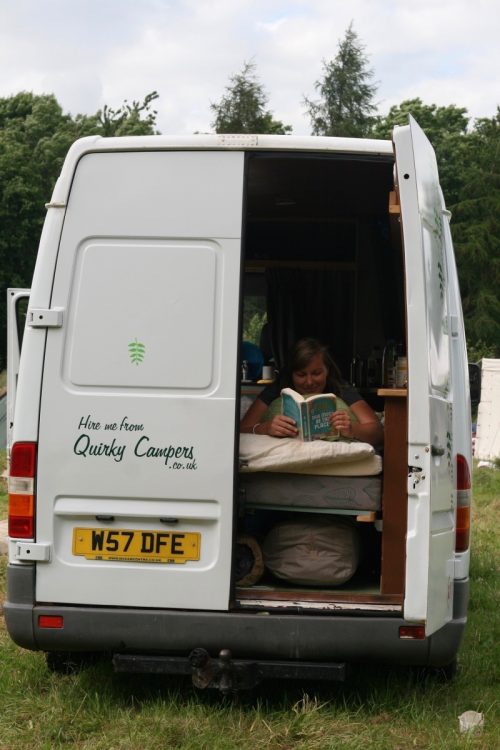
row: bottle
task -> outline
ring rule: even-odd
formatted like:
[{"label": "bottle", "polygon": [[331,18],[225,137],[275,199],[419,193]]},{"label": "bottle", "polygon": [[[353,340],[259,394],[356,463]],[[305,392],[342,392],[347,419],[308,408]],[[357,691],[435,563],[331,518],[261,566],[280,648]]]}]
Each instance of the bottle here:
[{"label": "bottle", "polygon": [[368,387],[373,388],[379,386],[381,383],[381,361],[382,359],[379,346],[374,346],[367,360],[367,370],[366,383]]},{"label": "bottle", "polygon": [[242,371],[241,378],[242,376],[242,381],[245,382],[248,380],[248,362],[245,360],[243,360],[242,365]]},{"label": "bottle", "polygon": [[357,381],[357,370],[358,356],[356,355],[352,358],[350,366],[350,379],[351,385],[355,386],[359,384],[355,381]]},{"label": "bottle", "polygon": [[396,374],[396,362],[397,352],[395,340],[390,339],[385,346],[383,356],[383,386],[390,388],[394,388],[396,384],[395,380]]},{"label": "bottle", "polygon": [[357,388],[360,388],[364,386],[363,373],[363,361],[359,355],[355,355],[351,361],[350,370],[350,381],[353,386]]},{"label": "bottle", "polygon": [[396,363],[396,368],[395,383],[397,388],[406,388],[408,379],[407,356],[398,356]]}]

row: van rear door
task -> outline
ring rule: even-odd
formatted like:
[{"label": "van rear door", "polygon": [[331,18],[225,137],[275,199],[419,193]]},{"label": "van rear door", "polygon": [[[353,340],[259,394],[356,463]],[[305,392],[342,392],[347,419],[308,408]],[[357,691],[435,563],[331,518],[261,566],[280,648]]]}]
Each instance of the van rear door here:
[{"label": "van rear door", "polygon": [[21,288],[7,288],[7,398],[5,420],[6,418],[6,446],[9,455],[12,443],[12,435],[20,360],[20,356],[30,290]]},{"label": "van rear door", "polygon": [[440,187],[435,155],[431,145],[414,119],[410,118],[409,126],[394,129],[394,139],[404,244],[407,305],[407,327],[409,374],[408,461],[408,519],[405,600],[404,614],[406,619],[426,623],[426,634],[431,634],[452,618],[455,498],[453,457],[451,452],[453,406],[451,380],[444,221],[445,205]]},{"label": "van rear door", "polygon": [[57,260],[47,331],[39,432],[36,523],[37,542],[50,545],[50,560],[38,563],[36,593],[38,602],[218,610],[228,608],[232,544],[239,287],[244,153],[207,151],[116,151],[87,152],[78,162],[71,185]]}]

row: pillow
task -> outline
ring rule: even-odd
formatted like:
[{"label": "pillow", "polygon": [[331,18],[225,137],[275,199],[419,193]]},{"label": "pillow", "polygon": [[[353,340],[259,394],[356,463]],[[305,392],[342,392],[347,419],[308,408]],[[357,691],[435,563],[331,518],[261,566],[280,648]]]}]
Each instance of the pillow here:
[{"label": "pillow", "polygon": [[354,462],[375,455],[375,448],[367,443],[357,442],[334,442],[318,440],[309,442],[305,442],[296,438],[277,438],[264,435],[255,435],[244,433],[240,435],[240,469],[248,471],[276,471],[281,472],[292,471],[296,469],[305,469],[333,463],[343,463]]}]

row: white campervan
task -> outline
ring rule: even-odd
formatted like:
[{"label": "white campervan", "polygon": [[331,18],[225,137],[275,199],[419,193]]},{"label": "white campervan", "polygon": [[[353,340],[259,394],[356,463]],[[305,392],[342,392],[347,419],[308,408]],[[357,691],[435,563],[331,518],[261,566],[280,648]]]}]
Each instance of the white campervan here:
[{"label": "white campervan", "polygon": [[[20,646],[47,652],[52,666],[63,666],[78,654],[109,652],[117,670],[193,673],[195,683],[233,689],[256,682],[267,674],[340,679],[348,663],[378,662],[443,667],[453,665],[467,618],[471,445],[467,364],[460,299],[450,232],[433,150],[417,124],[395,129],[393,141],[313,137],[229,135],[87,138],[76,142],[69,152],[47,210],[31,291],[19,364],[15,320],[12,314],[9,395],[16,394],[11,419],[8,594],[4,609],[9,634]],[[329,344],[336,361],[384,421],[385,443],[382,456],[364,443],[316,463],[287,461],[278,439],[239,434],[240,412],[261,392],[261,362],[279,370],[291,341],[310,334]],[[280,577],[265,554],[282,519],[349,528],[356,541],[347,552],[353,575],[340,583]],[[377,366],[366,380],[361,366],[390,340],[396,341],[409,369],[399,387],[383,383]],[[242,383],[243,321],[256,310],[268,313],[258,361]],[[278,463],[259,462],[263,442]],[[324,441],[305,444],[309,453],[324,450]],[[12,311],[24,294],[10,290]]]}]

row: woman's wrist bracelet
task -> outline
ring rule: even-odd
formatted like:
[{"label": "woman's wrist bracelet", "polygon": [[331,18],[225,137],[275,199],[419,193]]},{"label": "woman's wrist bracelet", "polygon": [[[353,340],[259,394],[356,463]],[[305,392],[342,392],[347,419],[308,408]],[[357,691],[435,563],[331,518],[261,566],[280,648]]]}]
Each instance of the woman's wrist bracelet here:
[{"label": "woman's wrist bracelet", "polygon": [[259,434],[257,433],[256,432],[256,428],[262,423],[257,423],[253,426],[252,431],[253,434]]}]

